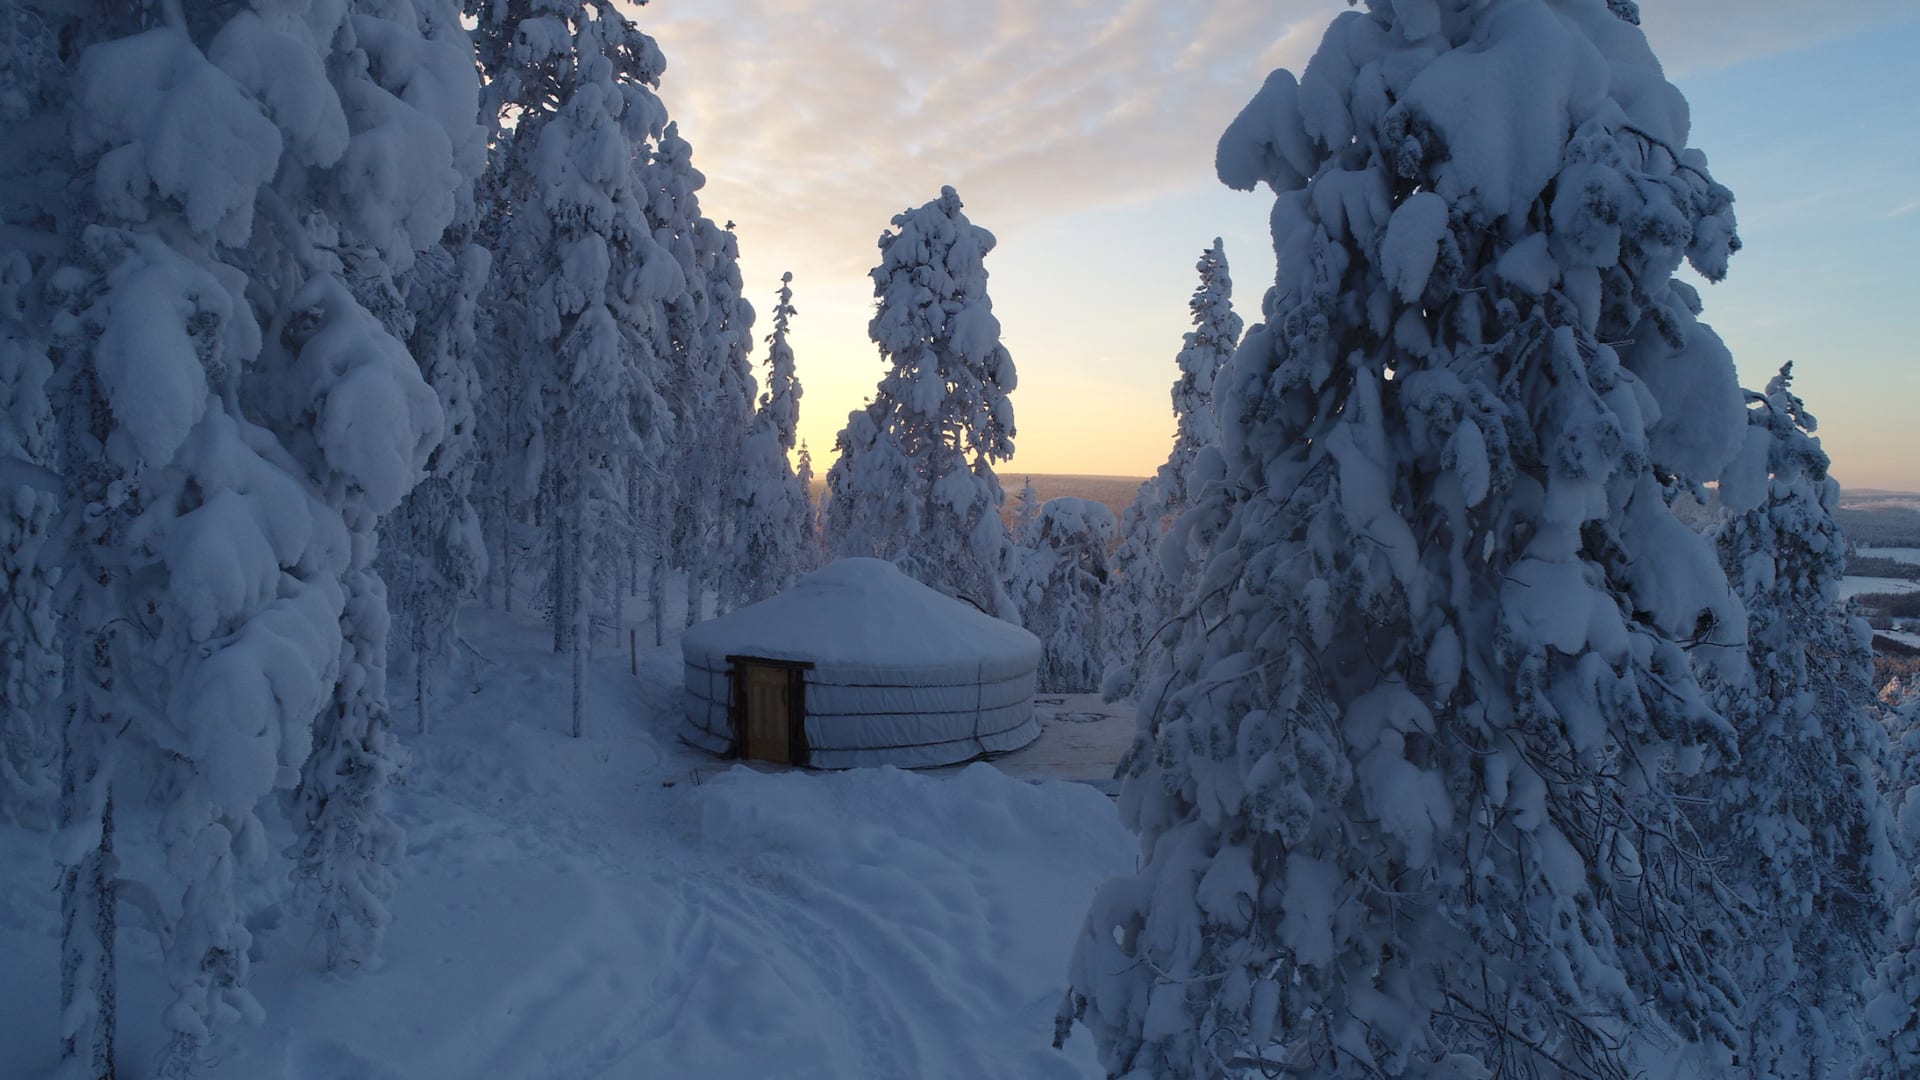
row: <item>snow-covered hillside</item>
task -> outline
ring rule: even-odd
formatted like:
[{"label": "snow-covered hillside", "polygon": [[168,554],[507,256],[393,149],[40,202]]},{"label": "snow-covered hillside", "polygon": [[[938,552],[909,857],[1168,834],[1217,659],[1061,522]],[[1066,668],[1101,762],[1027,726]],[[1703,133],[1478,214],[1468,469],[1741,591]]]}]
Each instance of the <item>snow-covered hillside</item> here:
[{"label": "snow-covered hillside", "polygon": [[[376,970],[321,976],[303,924],[277,904],[255,928],[254,986],[268,1017],[262,1027],[235,1026],[206,1076],[234,1080],[359,1080],[405,1077],[1069,1077],[1098,1075],[1089,1039],[1052,1050],[1052,1012],[1064,985],[1067,950],[1097,882],[1132,868],[1134,845],[1108,799],[1084,784],[1022,782],[983,764],[939,772],[760,773],[698,754],[673,740],[680,670],[677,646],[642,652],[636,679],[624,654],[596,659],[589,737],[569,738],[569,670],[538,622],[470,609],[462,615],[469,643],[432,734],[407,740],[412,762],[391,803],[407,835],[386,955]],[[57,1059],[58,895],[46,834],[0,825],[0,1015],[10,1018],[0,1046],[0,1077],[42,1076]],[[142,919],[121,936],[122,1058],[136,1077],[158,1051],[164,986],[157,937]]]}]

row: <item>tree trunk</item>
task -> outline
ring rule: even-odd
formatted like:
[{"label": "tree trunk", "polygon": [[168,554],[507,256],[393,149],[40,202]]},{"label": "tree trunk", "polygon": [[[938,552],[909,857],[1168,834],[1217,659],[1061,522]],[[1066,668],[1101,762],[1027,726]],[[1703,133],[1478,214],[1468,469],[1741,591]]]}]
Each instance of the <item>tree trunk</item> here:
[{"label": "tree trunk", "polygon": [[664,552],[655,554],[649,580],[649,601],[656,648],[664,645],[665,612],[664,607],[667,567]]},{"label": "tree trunk", "polygon": [[63,739],[61,830],[82,830],[98,824],[98,841],[76,861],[64,868],[61,881],[61,991],[62,1057],[67,1062],[84,1061],[79,1074],[91,1080],[111,1080],[115,1075],[114,1046],[117,1019],[115,965],[116,914],[113,887],[117,866],[113,851],[113,813],[108,766],[101,744],[103,719],[95,713],[87,687],[81,691]]},{"label": "tree trunk", "polygon": [[554,652],[565,653],[572,647],[570,639],[574,630],[573,607],[578,596],[573,559],[577,539],[576,514],[569,512],[576,508],[567,504],[561,492],[550,489],[557,505],[548,508],[550,575],[549,588]]},{"label": "tree trunk", "polygon": [[513,611],[513,593],[512,524],[511,495],[503,491],[501,498],[501,538],[500,571],[502,590],[503,610],[510,615]]},{"label": "tree trunk", "polygon": [[[572,698],[572,735],[576,738],[583,737],[587,696],[588,656],[587,644],[589,637],[587,626],[577,626],[571,645],[573,689]],[[584,623],[590,619],[591,606],[580,597],[573,605],[578,613],[580,622]]]},{"label": "tree trunk", "polygon": [[630,533],[624,541],[626,550],[610,552],[614,573],[613,587],[606,601],[610,616],[609,621],[616,635],[616,648],[618,629],[624,625],[624,614],[627,598],[631,589],[628,553],[633,549]]},{"label": "tree trunk", "polygon": [[696,544],[685,568],[687,584],[686,609],[684,626],[690,628],[699,622],[702,615],[705,586],[705,552]]},{"label": "tree trunk", "polygon": [[628,486],[628,504],[633,514],[627,534],[626,550],[628,565],[628,580],[629,596],[636,599],[639,595],[641,517],[645,494],[640,482],[634,478],[630,478]]},{"label": "tree trunk", "polygon": [[592,637],[592,598],[590,594],[590,576],[585,572],[586,560],[584,533],[588,510],[584,484],[580,484],[572,495],[570,516],[575,520],[568,542],[568,615],[572,623],[569,645],[571,651],[573,683],[572,708],[572,733],[575,738],[583,737],[587,696],[588,660]]},{"label": "tree trunk", "polygon": [[422,533],[428,532],[429,524],[420,519],[430,516],[424,506],[409,506],[409,536],[412,550],[408,552],[411,590],[409,600],[412,609],[407,616],[406,627],[414,669],[416,698],[417,733],[425,735],[430,727],[428,696],[430,655],[435,655],[438,642],[428,642],[425,614],[422,609],[425,605],[421,566],[433,548],[431,537],[423,538]]}]

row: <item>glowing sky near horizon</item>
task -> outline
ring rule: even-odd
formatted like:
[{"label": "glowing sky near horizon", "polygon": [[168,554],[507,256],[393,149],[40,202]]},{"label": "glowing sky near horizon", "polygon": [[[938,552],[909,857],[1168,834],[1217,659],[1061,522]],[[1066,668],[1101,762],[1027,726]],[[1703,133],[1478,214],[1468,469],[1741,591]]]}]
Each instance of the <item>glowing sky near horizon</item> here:
[{"label": "glowing sky near horizon", "polygon": [[[669,58],[662,95],[705,172],[704,212],[737,223],[747,295],[764,313],[785,270],[794,272],[798,314],[792,338],[805,391],[801,429],[824,473],[835,433],[872,392],[883,368],[867,334],[876,239],[894,214],[955,185],[971,219],[999,237],[987,263],[994,306],[1018,369],[1016,457],[999,472],[1146,475],[1165,458],[1173,425],[1168,397],[1198,256],[1216,235],[1225,239],[1240,311],[1250,324],[1275,273],[1266,224],[1271,194],[1229,192],[1212,177],[1212,150],[1219,133],[1276,65],[1301,70],[1329,20],[1347,6],[1337,0],[984,0],[960,5],[866,0],[655,0],[636,14]],[[1850,486],[1920,490],[1920,426],[1909,418],[1920,391],[1910,319],[1920,295],[1903,255],[1920,247],[1920,131],[1909,117],[1920,92],[1920,16],[1910,0],[1851,0],[1810,13],[1800,0],[1642,0],[1643,23],[1655,50],[1694,108],[1693,140],[1734,193],[1743,242],[1728,282],[1704,288],[1705,317],[1731,345],[1744,383],[1758,386],[1789,359],[1841,479]]]}]

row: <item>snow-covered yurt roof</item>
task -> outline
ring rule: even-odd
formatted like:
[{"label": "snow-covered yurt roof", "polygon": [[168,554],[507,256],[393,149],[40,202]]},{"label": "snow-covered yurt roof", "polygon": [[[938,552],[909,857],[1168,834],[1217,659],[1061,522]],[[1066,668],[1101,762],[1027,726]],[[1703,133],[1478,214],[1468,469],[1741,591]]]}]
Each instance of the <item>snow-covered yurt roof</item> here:
[{"label": "snow-covered yurt roof", "polygon": [[923,682],[956,681],[1035,667],[1042,649],[1035,635],[921,584],[884,559],[844,558],[806,576],[782,594],[687,629],[683,642],[683,655],[722,663],[729,655],[809,662],[844,670],[874,669],[892,673],[911,672]]},{"label": "snow-covered yurt roof", "polygon": [[848,558],[827,565],[775,597],[689,628],[683,639],[691,741],[719,752],[730,743],[731,656],[811,664],[804,674],[805,731],[811,764],[829,768],[882,763],[910,766],[946,764],[1024,745],[1039,733],[1031,711],[1034,675],[1043,648],[1036,636],[922,584],[882,559]]}]

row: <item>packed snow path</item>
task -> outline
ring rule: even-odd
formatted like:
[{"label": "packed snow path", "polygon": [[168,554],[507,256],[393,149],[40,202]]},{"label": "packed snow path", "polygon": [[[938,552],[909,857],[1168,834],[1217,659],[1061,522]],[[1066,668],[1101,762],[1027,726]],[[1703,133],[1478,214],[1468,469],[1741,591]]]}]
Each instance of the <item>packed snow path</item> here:
[{"label": "packed snow path", "polygon": [[1099,694],[1041,694],[1034,699],[1035,710],[1041,724],[1041,736],[1029,747],[992,759],[991,764],[1009,775],[1028,780],[1066,780],[1090,785],[1107,794],[1116,795],[1120,784],[1114,773],[1134,737],[1136,724],[1133,708],[1128,704],[1103,702]]},{"label": "packed snow path", "polygon": [[[983,764],[927,775],[889,769],[765,774],[738,767],[694,781],[713,761],[674,742],[679,673],[677,648],[641,652],[639,678],[628,676],[626,651],[597,660],[588,737],[570,739],[565,660],[542,651],[539,626],[475,610],[462,615],[474,662],[452,680],[433,734],[409,739],[413,762],[392,803],[408,838],[385,958],[379,969],[332,977],[318,971],[298,923],[260,927],[255,976],[267,1023],[234,1032],[208,1077],[307,1080],[418,1077],[1097,1077],[1089,1039],[1053,1051],[1051,1017],[1064,983],[1067,950],[1096,884],[1133,866],[1134,848],[1109,799],[1085,784],[1021,782]],[[53,1064],[57,916],[42,836],[0,828],[0,855],[10,866],[0,904],[0,952],[20,960],[0,976],[0,1009],[37,1035],[0,1045],[0,1075],[35,1075]],[[124,929],[122,1057],[138,1068],[153,1059],[162,995],[154,934],[136,925]]]}]

